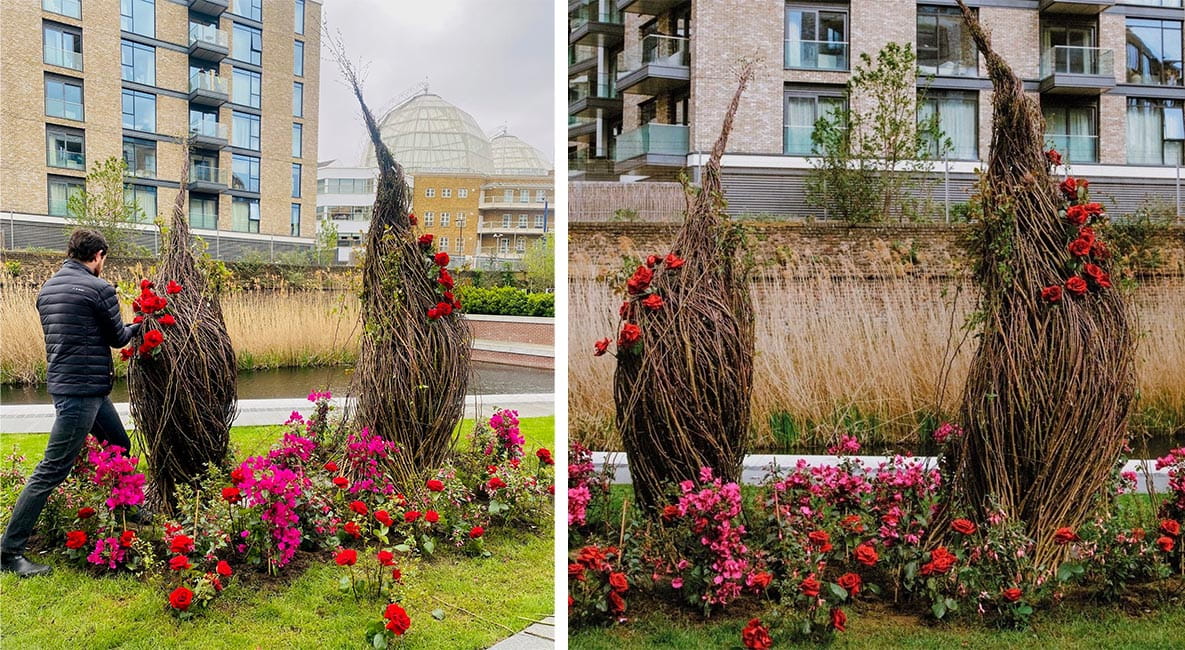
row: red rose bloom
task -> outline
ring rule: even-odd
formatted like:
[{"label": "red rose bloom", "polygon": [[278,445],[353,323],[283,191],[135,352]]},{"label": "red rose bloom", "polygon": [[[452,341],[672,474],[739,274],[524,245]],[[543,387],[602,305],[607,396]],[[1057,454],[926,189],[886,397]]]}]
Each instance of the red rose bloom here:
[{"label": "red rose bloom", "polygon": [[125,548],[130,548],[134,542],[136,535],[135,531],[127,530],[121,533],[119,541],[120,545]]},{"label": "red rose bloom", "polygon": [[349,521],[344,524],[343,528],[345,532],[355,538],[361,537],[361,531],[360,527],[358,523],[353,521]]},{"label": "red rose bloom", "polygon": [[180,293],[183,289],[182,285],[174,281],[170,280],[166,286],[166,294],[170,295],[174,295]]},{"label": "red rose bloom", "polygon": [[874,566],[878,560],[878,555],[874,547],[870,543],[866,542],[856,547],[854,551],[854,556],[857,561],[867,566]]},{"label": "red rose bloom", "polygon": [[89,518],[95,514],[95,509],[90,507],[85,507],[78,509],[76,515],[78,519],[85,519]]},{"label": "red rose bloom", "polygon": [[684,264],[685,260],[679,257],[672,252],[667,255],[665,259],[665,263],[668,269],[673,270],[681,268]]},{"label": "red rose bloom", "polygon": [[220,560],[217,564],[215,569],[218,575],[224,577],[229,577],[234,573],[229,563],[224,560]]},{"label": "red rose bloom", "polygon": [[158,330],[149,330],[144,335],[144,343],[153,347],[160,345],[164,340],[163,334]]},{"label": "red rose bloom", "polygon": [[610,338],[606,337],[594,343],[594,356],[600,357],[605,354],[611,342]]},{"label": "red rose bloom", "polygon": [[1073,224],[1080,225],[1086,223],[1088,216],[1088,214],[1083,206],[1079,205],[1073,205],[1068,208],[1066,214],[1066,220]]},{"label": "red rose bloom", "polygon": [[1081,238],[1079,238],[1072,241],[1067,248],[1070,253],[1079,257],[1085,256],[1089,254],[1091,247],[1091,242],[1085,240]]},{"label": "red rose bloom", "polygon": [[643,306],[652,311],[657,311],[663,308],[664,302],[662,298],[657,294],[652,293],[641,301]]},{"label": "red rose bloom", "polygon": [[1015,602],[1019,601],[1023,594],[1021,589],[1014,587],[1003,590],[1002,595],[1005,600],[1009,602]]},{"label": "red rose bloom", "polygon": [[1096,240],[1092,245],[1091,252],[1091,256],[1097,259],[1107,259],[1111,256],[1105,243],[1101,240]]},{"label": "red rose bloom", "polygon": [[449,263],[449,255],[445,252],[441,251],[436,253],[433,258],[435,264],[440,267],[446,267]]},{"label": "red rose bloom", "polygon": [[815,597],[819,595],[821,586],[818,580],[811,575],[800,583],[800,592],[809,597]]},{"label": "red rose bloom", "polygon": [[639,294],[645,291],[648,287],[653,277],[653,273],[650,269],[643,265],[639,265],[632,276],[627,281],[627,291],[631,294]]},{"label": "red rose bloom", "polygon": [[489,489],[494,490],[506,487],[506,483],[499,477],[493,477],[488,483]]},{"label": "red rose bloom", "polygon": [[858,533],[863,532],[865,528],[859,515],[853,515],[846,515],[840,522],[842,527],[847,530]]},{"label": "red rose bloom", "polygon": [[239,467],[232,470],[230,474],[231,480],[236,483],[243,481],[245,477],[245,473],[241,467]]},{"label": "red rose bloom", "polygon": [[409,617],[403,607],[397,603],[390,603],[385,610],[383,615],[388,621],[385,627],[397,636],[401,636],[410,628],[411,622]]},{"label": "red rose bloom", "polygon": [[341,566],[352,566],[356,564],[357,558],[357,552],[353,549],[342,549],[335,555],[335,563]]},{"label": "red rose bloom", "polygon": [[808,538],[813,545],[818,546],[828,546],[830,539],[827,532],[820,530],[816,530],[808,533]]},{"label": "red rose bloom", "polygon": [[629,320],[633,318],[632,311],[633,313],[633,304],[629,299],[623,302],[619,308],[619,315],[622,320]]},{"label": "red rose bloom", "polygon": [[[1101,204],[1096,202],[1082,204],[1089,217],[1093,218],[1100,216],[1105,212]],[[1087,182],[1083,179],[1079,179],[1081,183],[1085,184]]]},{"label": "red rose bloom", "polygon": [[434,510],[430,510],[424,513],[425,520],[430,523],[437,523],[439,520],[439,513]]},{"label": "red rose bloom", "polygon": [[610,605],[611,611],[615,613],[624,613],[626,609],[626,605],[624,600],[619,593],[615,591],[611,591],[608,596],[608,598]]},{"label": "red rose bloom", "polygon": [[1181,526],[1179,522],[1171,519],[1165,519],[1160,524],[1160,530],[1169,535],[1175,537],[1179,535],[1181,531]]},{"label": "red rose bloom", "polygon": [[120,352],[121,360],[127,361],[134,357],[136,348],[132,347],[121,348]]},{"label": "red rose bloom", "polygon": [[177,554],[185,554],[193,551],[195,544],[193,539],[183,534],[178,534],[170,541],[170,551]]},{"label": "red rose bloom", "polygon": [[762,625],[759,619],[753,617],[742,631],[742,640],[745,648],[752,650],[767,650],[771,648],[773,643],[767,628]]},{"label": "red rose bloom", "polygon": [[222,499],[230,503],[237,503],[241,498],[241,493],[238,487],[230,486],[222,488],[221,495]]},{"label": "red rose bloom", "polygon": [[364,502],[356,500],[349,503],[349,509],[357,514],[365,516],[369,512],[368,508]]},{"label": "red rose bloom", "polygon": [[324,465],[324,469],[329,472],[337,472],[339,468],[337,464],[333,461],[329,461]]},{"label": "red rose bloom", "polygon": [[186,556],[182,555],[177,555],[170,559],[169,564],[171,570],[176,571],[188,570],[192,566]]},{"label": "red rose bloom", "polygon": [[862,586],[862,579],[857,573],[849,572],[840,576],[837,580],[837,584],[849,592],[850,595],[855,596],[860,590]]},{"label": "red rose bloom", "polygon": [[1064,545],[1070,543],[1070,542],[1079,540],[1078,535],[1070,527],[1063,527],[1056,530],[1054,536],[1055,542],[1060,545]]},{"label": "red rose bloom", "polygon": [[402,574],[400,569],[397,567],[392,569],[392,579],[397,582],[401,581]]},{"label": "red rose bloom", "polygon": [[536,456],[540,462],[546,465],[554,465],[554,460],[551,453],[547,448],[541,448],[536,451]]},{"label": "red rose bloom", "polygon": [[618,341],[619,347],[628,347],[639,341],[641,334],[641,330],[636,324],[630,323],[626,323],[622,328]]},{"label": "red rose bloom", "polygon": [[945,574],[953,567],[957,560],[957,557],[951,553],[944,547],[937,547],[930,555],[930,562],[924,564],[921,570],[921,575],[940,574]]},{"label": "red rose bloom", "polygon": [[374,513],[375,519],[384,525],[390,527],[394,525],[394,521],[388,512],[384,510],[379,510]]},{"label": "red rose bloom", "polygon": [[833,608],[830,612],[831,625],[836,630],[840,632],[846,631],[845,627],[847,619],[845,612],[839,608]]},{"label": "red rose bloom", "polygon": [[380,565],[385,567],[394,565],[394,553],[388,550],[384,549],[377,552],[376,558]]},{"label": "red rose bloom", "polygon": [[437,479],[432,479],[427,481],[426,485],[427,489],[433,492],[440,492],[444,490],[444,485],[442,481]]},{"label": "red rose bloom", "polygon": [[570,563],[568,566],[568,575],[571,580],[576,580],[583,581],[585,578],[584,574],[585,568],[581,563]]},{"label": "red rose bloom", "polygon": [[436,307],[436,309],[441,316],[446,316],[451,314],[452,310],[452,304],[444,302],[439,302]]},{"label": "red rose bloom", "polygon": [[88,538],[86,532],[81,530],[76,530],[67,533],[65,546],[70,549],[78,549],[82,547],[86,544]]},{"label": "red rose bloom", "polygon": [[1076,275],[1069,278],[1066,282],[1065,286],[1066,290],[1075,295],[1080,297],[1087,291],[1087,285],[1084,279]]},{"label": "red rose bloom", "polygon": [[1062,287],[1057,285],[1051,285],[1042,289],[1041,294],[1042,299],[1052,303],[1055,303],[1060,301],[1062,297]]},{"label": "red rose bloom", "polygon": [[484,534],[484,528],[480,526],[474,526],[469,533],[469,537],[472,539],[476,539],[482,537]]},{"label": "red rose bloom", "polygon": [[175,609],[182,611],[188,610],[193,600],[193,592],[186,587],[182,586],[176,589],[170,594],[169,599],[170,605]]},{"label": "red rose bloom", "polygon": [[1156,541],[1157,546],[1162,552],[1168,553],[1173,550],[1175,543],[1173,539],[1167,536],[1161,536]]},{"label": "red rose bloom", "polygon": [[332,479],[333,484],[339,488],[343,489],[349,486],[349,482],[347,478],[339,476]]},{"label": "red rose bloom", "polygon": [[412,510],[406,512],[404,517],[406,522],[410,523],[417,521],[421,514],[419,511]]},{"label": "red rose bloom", "polygon": [[418,221],[417,216],[413,213],[409,212],[408,217],[409,224],[413,226],[417,225]]},{"label": "red rose bloom", "polygon": [[1050,165],[1056,166],[1060,166],[1062,163],[1062,158],[1060,153],[1052,148],[1044,153]]},{"label": "red rose bloom", "polygon": [[772,580],[771,574],[764,572],[756,572],[750,576],[749,583],[754,587],[763,590],[768,587]]},{"label": "red rose bloom", "polygon": [[[1066,197],[1072,201],[1077,199],[1078,193],[1078,183],[1074,177],[1067,177],[1059,186],[1059,188]],[[1083,187],[1086,187],[1086,182],[1083,178]]]},{"label": "red rose bloom", "polygon": [[162,325],[171,327],[176,325],[176,321],[174,317],[170,314],[166,314],[158,319],[158,322]]},{"label": "red rose bloom", "polygon": [[958,532],[965,535],[972,535],[976,530],[976,525],[968,519],[957,519],[952,522],[952,528]]},{"label": "red rose bloom", "polygon": [[679,510],[677,506],[672,505],[668,505],[664,507],[661,515],[664,520],[670,520],[675,518],[679,516]]},{"label": "red rose bloom", "polygon": [[423,248],[430,248],[433,242],[434,237],[431,233],[422,235],[418,239],[418,244]]},{"label": "red rose bloom", "polygon": [[439,272],[437,282],[446,289],[452,289],[455,283],[452,277],[447,270],[448,269],[442,267]]},{"label": "red rose bloom", "polygon": [[661,259],[656,255],[648,255],[646,262],[646,267],[653,269],[657,264],[661,264]]},{"label": "red rose bloom", "polygon": [[629,587],[627,578],[623,573],[615,572],[610,574],[609,583],[612,589],[618,592],[623,592],[627,591]]},{"label": "red rose bloom", "polygon": [[150,289],[155,286],[153,282],[147,279],[142,279],[140,284],[141,290],[146,292]]},{"label": "red rose bloom", "polygon": [[1096,241],[1096,235],[1092,228],[1088,226],[1084,226],[1079,229],[1078,238],[1085,240],[1092,244]]}]

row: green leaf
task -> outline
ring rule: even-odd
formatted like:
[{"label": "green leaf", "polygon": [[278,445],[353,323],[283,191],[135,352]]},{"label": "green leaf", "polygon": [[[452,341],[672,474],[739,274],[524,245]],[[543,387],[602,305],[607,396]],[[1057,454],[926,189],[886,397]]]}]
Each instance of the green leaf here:
[{"label": "green leaf", "polygon": [[346,592],[350,591],[351,587],[351,582],[349,576],[344,576],[339,579],[339,590]]},{"label": "green leaf", "polygon": [[411,551],[411,547],[406,543],[402,543],[393,547],[394,550],[402,553],[406,553]]},{"label": "green leaf", "polygon": [[378,633],[372,637],[372,646],[377,650],[385,650],[388,646],[386,638],[384,634]]},{"label": "green leaf", "polygon": [[884,592],[878,585],[871,583],[867,583],[864,588],[868,591],[874,595],[880,595]]},{"label": "green leaf", "polygon": [[918,569],[918,563],[916,560],[909,563],[905,566],[905,576],[906,580],[913,580],[917,573]]},{"label": "green leaf", "polygon": [[958,611],[958,602],[951,598],[946,598],[944,602],[947,609],[951,611]]},{"label": "green leaf", "polygon": [[426,553],[430,555],[434,553],[435,543],[433,539],[424,535],[423,541],[422,539],[421,547],[424,551]]},{"label": "green leaf", "polygon": [[431,615],[435,620],[441,621],[445,619],[445,614],[443,610],[438,608],[431,611]]},{"label": "green leaf", "polygon": [[1032,614],[1034,610],[1030,605],[1025,604],[1018,607],[1017,610],[1018,613],[1025,616],[1028,616]]},{"label": "green leaf", "polygon": [[944,602],[939,601],[932,604],[931,610],[934,615],[936,619],[942,619],[947,612],[947,608]]},{"label": "green leaf", "polygon": [[828,586],[832,594],[840,601],[846,600],[848,597],[848,593],[846,589],[836,583],[829,583]]}]

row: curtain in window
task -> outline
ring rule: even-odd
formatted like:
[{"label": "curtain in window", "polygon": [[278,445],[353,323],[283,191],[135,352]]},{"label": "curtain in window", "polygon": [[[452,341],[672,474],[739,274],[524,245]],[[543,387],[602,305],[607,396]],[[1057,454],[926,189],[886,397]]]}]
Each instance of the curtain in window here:
[{"label": "curtain in window", "polygon": [[809,155],[812,151],[812,136],[814,124],[816,120],[816,100],[812,97],[792,97],[787,97],[785,112],[785,127],[784,131],[785,153],[799,155]]},{"label": "curtain in window", "polygon": [[1146,102],[1131,102],[1128,108],[1127,130],[1128,164],[1163,164],[1162,139],[1162,111],[1159,106]]}]

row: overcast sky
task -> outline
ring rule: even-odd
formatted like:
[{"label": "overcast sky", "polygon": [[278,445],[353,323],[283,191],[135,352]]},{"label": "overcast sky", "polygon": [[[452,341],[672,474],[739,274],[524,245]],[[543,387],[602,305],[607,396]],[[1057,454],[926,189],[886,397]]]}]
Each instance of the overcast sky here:
[{"label": "overcast sky", "polygon": [[[340,34],[354,63],[370,64],[365,75],[364,96],[376,115],[399,96],[427,78],[431,92],[471,114],[488,135],[503,126],[554,160],[554,0],[323,0],[323,19],[330,34]],[[346,164],[357,164],[361,156],[364,131],[357,103],[349,91],[327,49],[322,48],[318,156],[321,161],[337,159]]]}]

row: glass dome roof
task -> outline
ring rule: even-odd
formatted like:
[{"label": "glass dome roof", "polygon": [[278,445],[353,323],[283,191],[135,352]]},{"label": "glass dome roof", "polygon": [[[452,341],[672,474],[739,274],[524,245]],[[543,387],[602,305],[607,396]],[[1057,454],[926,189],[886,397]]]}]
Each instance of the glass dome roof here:
[{"label": "glass dome roof", "polygon": [[[390,111],[379,120],[381,136],[396,160],[411,174],[422,172],[488,175],[494,172],[490,142],[473,117],[435,94],[425,93],[408,100]],[[373,148],[367,141],[362,165],[369,167],[377,166]]]},{"label": "glass dome roof", "polygon": [[501,175],[526,176],[547,176],[552,167],[541,152],[516,136],[505,134],[494,136],[491,142],[492,159],[494,174]]}]

